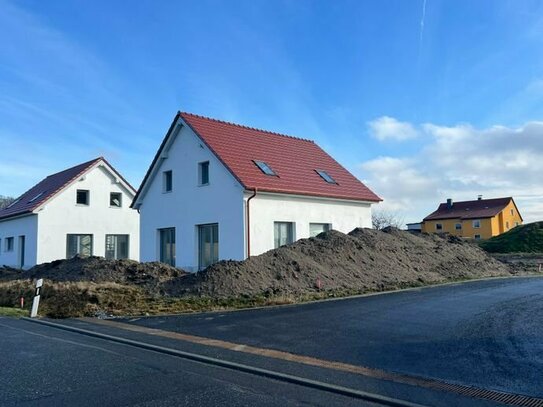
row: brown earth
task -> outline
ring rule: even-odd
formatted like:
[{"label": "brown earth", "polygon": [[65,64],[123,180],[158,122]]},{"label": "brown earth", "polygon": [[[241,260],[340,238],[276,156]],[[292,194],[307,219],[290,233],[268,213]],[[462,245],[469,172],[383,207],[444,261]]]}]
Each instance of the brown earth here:
[{"label": "brown earth", "polygon": [[221,261],[198,273],[191,274],[160,263],[143,263],[127,260],[114,261],[96,257],[61,260],[36,266],[26,271],[0,268],[0,305],[14,305],[21,294],[32,298],[32,279],[44,277],[44,312],[51,316],[95,315],[102,312],[120,314],[155,312],[170,312],[223,307],[257,305],[378,291],[484,277],[516,275],[525,271],[519,267],[511,267],[491,257],[477,246],[451,236],[417,235],[389,228],[382,231],[367,229],[356,229],[347,235],[336,231],[325,232],[314,238],[304,239],[244,261]]}]

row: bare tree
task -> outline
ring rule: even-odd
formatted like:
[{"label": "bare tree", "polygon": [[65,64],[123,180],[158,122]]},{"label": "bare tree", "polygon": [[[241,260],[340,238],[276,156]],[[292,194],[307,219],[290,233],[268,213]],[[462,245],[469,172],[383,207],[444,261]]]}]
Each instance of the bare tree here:
[{"label": "bare tree", "polygon": [[404,225],[404,218],[399,212],[382,209],[377,209],[372,211],[372,227],[377,230],[380,230],[386,227],[394,227],[400,229],[402,229]]},{"label": "bare tree", "polygon": [[10,205],[15,199],[16,198],[0,195],[0,209],[3,209]]}]

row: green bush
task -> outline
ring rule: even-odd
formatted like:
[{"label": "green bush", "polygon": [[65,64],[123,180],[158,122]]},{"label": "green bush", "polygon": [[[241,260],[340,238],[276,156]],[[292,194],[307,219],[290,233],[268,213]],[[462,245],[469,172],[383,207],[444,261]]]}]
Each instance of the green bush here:
[{"label": "green bush", "polygon": [[507,232],[487,240],[480,243],[481,247],[488,252],[497,253],[543,253],[543,222],[536,222],[518,226]]}]

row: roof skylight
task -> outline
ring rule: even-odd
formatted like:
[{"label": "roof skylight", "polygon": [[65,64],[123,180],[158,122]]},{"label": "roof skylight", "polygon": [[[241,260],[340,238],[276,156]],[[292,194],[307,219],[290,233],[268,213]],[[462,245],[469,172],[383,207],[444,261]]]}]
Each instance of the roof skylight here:
[{"label": "roof skylight", "polygon": [[7,206],[6,209],[8,209],[12,207],[20,201],[20,197],[19,199],[17,199]]},{"label": "roof skylight", "polygon": [[337,183],[326,171],[322,170],[314,170],[328,183],[333,184],[337,184]]},{"label": "roof skylight", "polygon": [[44,194],[43,190],[42,192],[41,192],[28,201],[30,203],[34,202],[36,200]]},{"label": "roof skylight", "polygon": [[268,164],[262,161],[254,160],[254,162],[257,166],[264,174],[272,176],[277,176],[277,175]]}]

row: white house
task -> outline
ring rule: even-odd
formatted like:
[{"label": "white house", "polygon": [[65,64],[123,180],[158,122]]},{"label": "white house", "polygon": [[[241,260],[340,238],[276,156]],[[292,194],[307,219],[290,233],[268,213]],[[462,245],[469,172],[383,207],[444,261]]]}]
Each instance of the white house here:
[{"label": "white house", "polygon": [[131,205],[140,212],[141,261],[159,260],[194,272],[222,259],[241,260],[302,238],[306,238],[332,228],[346,233],[357,227],[371,227],[371,206],[381,199],[312,141],[279,134],[186,113],[177,113]]},{"label": "white house", "polygon": [[103,158],[101,157],[49,176],[24,193],[5,209],[0,210],[0,265],[25,268],[45,262],[72,257],[77,254],[103,256],[107,258],[118,259],[122,258],[139,259],[139,214],[130,208],[130,204],[135,195],[135,189]]}]

